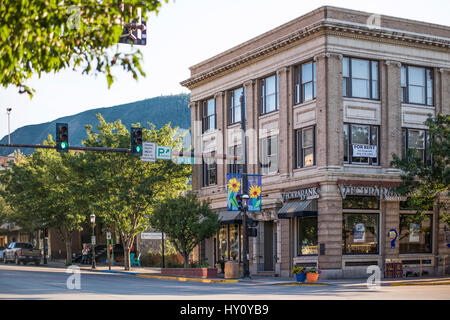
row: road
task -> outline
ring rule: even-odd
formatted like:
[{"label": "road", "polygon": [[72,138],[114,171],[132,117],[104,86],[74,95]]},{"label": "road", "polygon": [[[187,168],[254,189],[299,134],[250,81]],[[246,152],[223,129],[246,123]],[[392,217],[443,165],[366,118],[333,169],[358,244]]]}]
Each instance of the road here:
[{"label": "road", "polygon": [[80,289],[67,289],[67,279],[72,275],[67,273],[65,269],[30,266],[5,265],[0,263],[0,300],[7,299],[59,299],[78,300],[115,299],[120,300],[129,299],[138,300],[142,299],[161,300],[296,300],[312,299],[317,300],[325,299],[388,300],[413,300],[417,299],[434,300],[450,300],[450,285],[406,286],[383,286],[378,290],[370,290],[364,285],[354,284],[350,285],[306,286],[296,286],[261,284],[235,283],[206,283],[140,278],[130,275],[101,273],[85,271],[80,272]]}]

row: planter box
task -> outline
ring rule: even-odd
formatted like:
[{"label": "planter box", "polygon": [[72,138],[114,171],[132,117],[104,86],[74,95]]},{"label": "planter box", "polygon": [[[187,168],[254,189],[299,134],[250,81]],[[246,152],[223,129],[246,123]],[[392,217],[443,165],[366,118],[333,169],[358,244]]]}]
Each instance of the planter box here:
[{"label": "planter box", "polygon": [[162,268],[161,271],[161,275],[172,276],[186,277],[209,278],[217,278],[217,268]]}]

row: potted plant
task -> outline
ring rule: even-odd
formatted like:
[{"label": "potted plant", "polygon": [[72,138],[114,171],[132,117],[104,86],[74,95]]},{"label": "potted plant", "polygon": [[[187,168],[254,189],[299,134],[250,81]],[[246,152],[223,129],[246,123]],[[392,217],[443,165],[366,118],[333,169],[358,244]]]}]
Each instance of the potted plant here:
[{"label": "potted plant", "polygon": [[305,271],[306,273],[307,282],[310,283],[316,283],[319,277],[319,274],[322,272],[317,268],[313,267],[311,268],[310,268]]},{"label": "potted plant", "polygon": [[297,282],[304,282],[306,278],[306,276],[304,271],[304,267],[296,266],[291,270],[291,273],[296,275],[296,278]]}]

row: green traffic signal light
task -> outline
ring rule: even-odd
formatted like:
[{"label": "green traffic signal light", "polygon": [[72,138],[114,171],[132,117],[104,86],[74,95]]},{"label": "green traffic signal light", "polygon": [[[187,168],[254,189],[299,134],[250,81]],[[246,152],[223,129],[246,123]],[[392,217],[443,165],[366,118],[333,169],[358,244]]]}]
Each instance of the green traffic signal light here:
[{"label": "green traffic signal light", "polygon": [[69,139],[68,134],[68,124],[66,123],[56,123],[56,151],[59,152],[68,152],[68,148],[69,144],[68,143]]},{"label": "green traffic signal light", "polygon": [[61,148],[64,149],[66,149],[68,146],[67,142],[62,142],[61,144]]},{"label": "green traffic signal light", "polygon": [[142,156],[143,151],[142,142],[142,128],[133,128],[132,126],[130,135],[131,139],[131,154],[134,156]]},{"label": "green traffic signal light", "polygon": [[139,154],[141,151],[141,146],[139,145],[137,147],[136,145],[136,150]]}]

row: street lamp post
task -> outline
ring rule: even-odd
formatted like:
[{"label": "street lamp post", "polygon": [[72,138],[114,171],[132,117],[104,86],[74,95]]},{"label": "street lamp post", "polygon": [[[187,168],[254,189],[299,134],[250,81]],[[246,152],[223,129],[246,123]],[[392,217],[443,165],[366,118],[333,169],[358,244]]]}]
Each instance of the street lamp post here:
[{"label": "street lamp post", "polygon": [[244,161],[242,171],[242,179],[243,201],[243,207],[244,207],[242,212],[243,216],[243,228],[244,236],[243,234],[244,256],[243,260],[244,264],[244,270],[243,278],[250,278],[249,265],[249,248],[248,244],[249,240],[247,232],[247,220],[248,198],[248,187],[247,164],[247,154],[246,131],[246,118],[245,95],[245,86],[240,97],[241,109],[241,121],[242,137],[243,155]]},{"label": "street lamp post", "polygon": [[12,110],[13,109],[9,107],[9,108],[6,109],[8,116],[8,144],[10,144],[10,114]]},{"label": "street lamp post", "polygon": [[95,214],[92,213],[90,216],[90,220],[92,225],[92,236],[91,240],[92,250],[92,269],[96,269],[95,254],[95,218],[96,218]]}]

